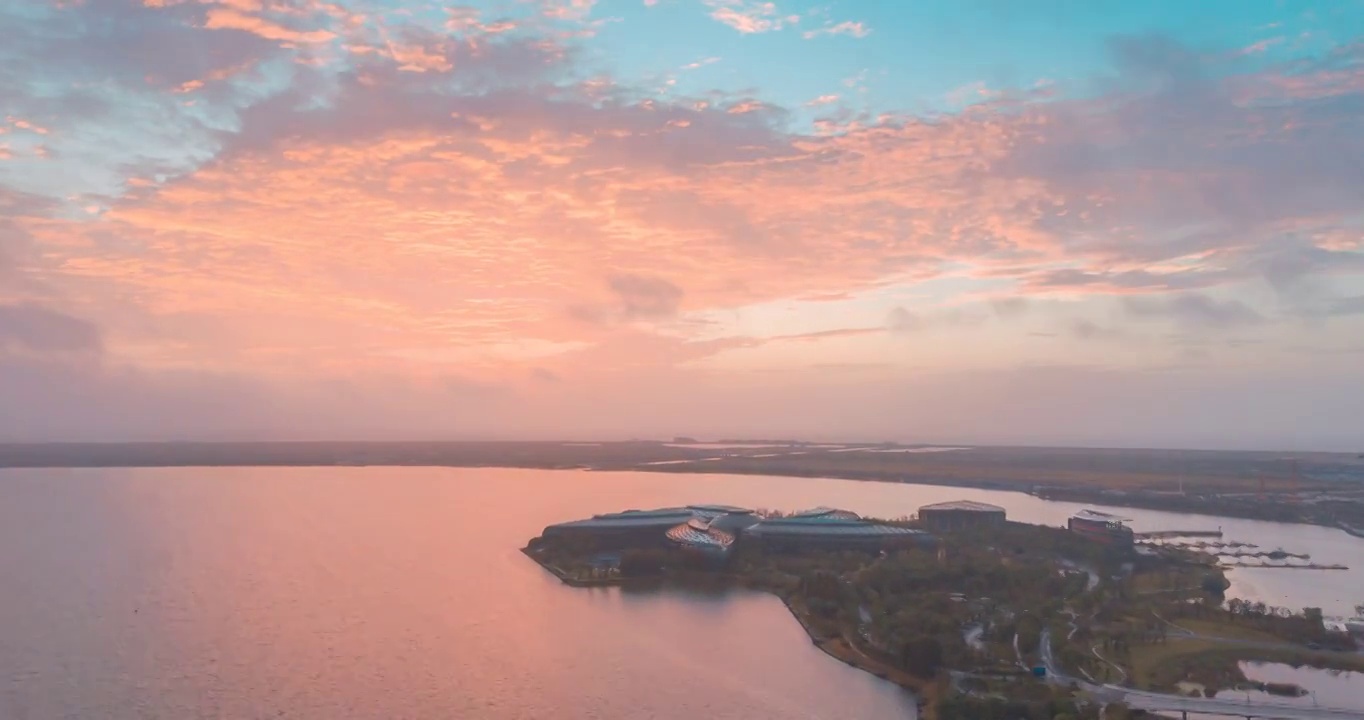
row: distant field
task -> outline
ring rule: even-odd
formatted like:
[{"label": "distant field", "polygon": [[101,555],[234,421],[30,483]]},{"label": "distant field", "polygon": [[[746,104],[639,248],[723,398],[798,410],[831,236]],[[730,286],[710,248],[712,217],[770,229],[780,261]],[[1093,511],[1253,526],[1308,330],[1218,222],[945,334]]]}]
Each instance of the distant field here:
[{"label": "distant field", "polygon": [[[761,457],[740,453],[688,465],[672,464],[656,468],[663,471],[692,472],[700,464],[709,472],[722,472],[934,481],[947,484],[968,483],[1045,485],[1177,491],[1208,492],[1258,491],[1262,478],[1266,490],[1288,490],[1294,486],[1292,464],[1279,453],[1196,452],[1190,451],[980,447],[937,452],[888,452],[882,449],[857,451],[829,450]],[[1298,489],[1344,482],[1364,482],[1364,461],[1345,454],[1312,454],[1298,457]]]},{"label": "distant field", "polygon": [[[639,441],[596,443],[527,442],[359,442],[51,444],[0,444],[0,467],[56,467],[409,465],[565,468],[786,475],[1027,488],[1039,485],[1127,490],[1185,490],[1191,492],[1251,492],[1260,490],[1285,491],[1294,488],[1292,465],[1284,453],[1161,450],[793,444],[769,441],[745,443],[672,443]],[[1364,490],[1364,460],[1349,454],[1311,453],[1298,455],[1298,490],[1356,483]]]}]

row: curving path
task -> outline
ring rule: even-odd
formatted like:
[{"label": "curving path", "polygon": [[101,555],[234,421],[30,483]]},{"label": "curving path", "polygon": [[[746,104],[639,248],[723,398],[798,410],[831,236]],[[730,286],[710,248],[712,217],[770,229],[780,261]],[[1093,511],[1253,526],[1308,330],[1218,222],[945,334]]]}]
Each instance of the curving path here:
[{"label": "curving path", "polygon": [[1098,645],[1094,645],[1091,649],[1092,654],[1101,661],[1115,669],[1120,675],[1120,682],[1126,682],[1128,675],[1123,667],[1109,660],[1100,654]]}]

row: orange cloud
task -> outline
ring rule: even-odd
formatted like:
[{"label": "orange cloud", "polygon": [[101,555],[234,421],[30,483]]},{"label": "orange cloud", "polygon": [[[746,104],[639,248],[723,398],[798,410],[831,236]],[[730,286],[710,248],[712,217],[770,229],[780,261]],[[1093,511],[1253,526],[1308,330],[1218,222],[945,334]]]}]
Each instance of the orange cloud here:
[{"label": "orange cloud", "polygon": [[730,106],[726,111],[731,114],[743,114],[762,111],[769,107],[764,103],[757,101],[747,100],[749,101],[742,101]]},{"label": "orange cloud", "polygon": [[542,8],[542,14],[546,17],[567,20],[579,20],[585,18],[596,4],[596,0],[540,0]]},{"label": "orange cloud", "polygon": [[462,33],[474,32],[494,35],[512,31],[518,27],[518,23],[512,20],[501,20],[489,23],[482,22],[480,10],[470,7],[455,7],[446,9],[447,19],[445,23],[445,28],[453,32]]},{"label": "orange cloud", "polygon": [[[850,330],[765,333],[717,318],[759,304],[820,303],[933,280],[967,285],[954,299],[978,302],[1011,294],[1077,297],[1203,290],[1259,275],[1328,267],[1357,245],[1359,235],[1331,231],[1350,199],[1330,194],[1341,165],[1316,146],[1297,146],[1284,121],[1309,122],[1295,110],[1230,103],[1205,121],[1180,117],[1178,139],[1157,131],[1168,99],[1158,94],[1059,101],[969,87],[982,101],[955,115],[927,118],[836,114],[825,136],[787,132],[785,110],[755,100],[639,99],[601,77],[556,85],[563,49],[535,38],[460,39],[397,32],[392,43],[353,51],[356,73],[338,79],[322,109],[308,106],[311,95],[286,93],[250,108],[213,162],[154,188],[144,183],[88,221],[25,222],[23,229],[44,247],[43,268],[91,308],[103,297],[129,298],[136,311],[179,328],[176,343],[111,331],[109,348],[157,365],[212,363],[225,370],[270,368],[300,373],[435,373],[453,368],[481,380],[526,376],[535,368],[568,375],[667,368],[766,343],[764,359],[827,342],[889,343],[877,324],[901,299],[845,323]],[[1297,256],[1251,244],[1289,230],[1312,240]],[[1285,163],[1313,192],[1271,192]],[[1235,143],[1239,166],[1224,167],[1219,143]],[[476,90],[459,94],[438,90],[463,83]],[[489,67],[516,83],[490,82]]]},{"label": "orange cloud", "polygon": [[[611,325],[576,320],[571,308],[596,307],[595,318],[640,322],[686,338],[684,317],[698,311],[865,286],[949,258],[974,258],[984,236],[1002,247],[1044,250],[1053,244],[1013,210],[1022,200],[1047,194],[1037,183],[996,180],[977,187],[969,170],[1008,149],[1008,135],[990,123],[944,126],[914,123],[821,140],[808,139],[748,161],[675,165],[653,138],[663,129],[713,141],[742,128],[717,125],[729,112],[712,110],[688,118],[660,117],[643,126],[631,112],[602,112],[591,135],[506,114],[433,128],[348,140],[297,136],[276,149],[245,152],[110,208],[93,228],[138,242],[138,255],[59,242],[73,227],[60,223],[32,229],[55,249],[63,275],[107,290],[123,288],[154,316],[194,315],[219,318],[233,346],[218,362],[252,363],[259,353],[290,347],[333,370],[400,363],[410,369],[457,357],[465,371],[495,373],[520,364],[550,364],[615,335]],[[677,290],[665,306],[623,300],[615,276],[655,277]],[[334,346],[340,338],[353,338],[352,351],[315,358],[312,348]],[[716,352],[722,346],[697,344],[691,351]],[[612,310],[631,307],[667,307],[660,311]],[[498,350],[449,353],[457,347]]]},{"label": "orange cloud", "polygon": [[235,29],[252,33],[266,39],[288,42],[305,43],[317,43],[326,42],[336,37],[334,33],[327,30],[312,30],[304,31],[292,29],[257,16],[250,15],[227,8],[213,8],[208,11],[204,27],[211,29]]},{"label": "orange cloud", "polygon": [[447,72],[454,66],[444,54],[426,48],[418,44],[405,44],[389,43],[388,48],[391,57],[398,65],[399,71],[414,72]]},{"label": "orange cloud", "polygon": [[[7,116],[6,120],[12,128],[29,132],[40,135],[46,135],[51,131],[47,128],[30,121],[12,116]],[[0,130],[5,130],[1,127]]]},{"label": "orange cloud", "polygon": [[[948,97],[966,110],[913,117],[884,112],[866,82],[878,66],[846,78],[841,94],[818,95],[804,109],[777,107],[757,89],[655,93],[657,77],[621,85],[578,39],[600,27],[591,0],[542,0],[507,5],[514,20],[465,9],[366,6],[364,14],[322,0],[143,0],[159,10],[96,2],[91,23],[53,15],[42,39],[70,39],[69,29],[133,13],[115,36],[88,33],[46,55],[61,79],[88,77],[92,65],[111,78],[103,113],[78,93],[56,101],[36,86],[0,127],[7,176],[40,196],[0,189],[0,302],[51,301],[99,326],[107,383],[88,388],[55,375],[79,418],[99,390],[120,410],[156,386],[114,370],[125,363],[166,378],[190,373],[272,380],[262,398],[303,386],[327,399],[363,388],[365,411],[393,402],[417,417],[497,394],[511,426],[607,414],[622,428],[647,401],[735,410],[829,403],[861,418],[866,403],[906,404],[873,383],[852,403],[820,374],[835,367],[842,378],[974,365],[1074,360],[1069,342],[1087,338],[1084,361],[1149,364],[1181,352],[1154,333],[1229,331],[1270,334],[1292,322],[1290,300],[1329,324],[1357,311],[1351,284],[1364,272],[1358,215],[1361,75],[1351,48],[1290,63],[1203,56],[1150,36],[1115,40],[1115,74],[1068,95],[1071,79],[1014,88],[966,85]],[[821,25],[823,10],[803,19],[761,0],[703,0],[704,12],[744,35]],[[867,35],[864,24],[830,21],[804,35]],[[241,394],[230,383],[198,405]],[[1031,383],[1009,376],[990,395]],[[310,404],[338,417],[347,403]],[[1101,376],[1090,388],[1123,385]],[[698,55],[682,71],[713,62]]]}]

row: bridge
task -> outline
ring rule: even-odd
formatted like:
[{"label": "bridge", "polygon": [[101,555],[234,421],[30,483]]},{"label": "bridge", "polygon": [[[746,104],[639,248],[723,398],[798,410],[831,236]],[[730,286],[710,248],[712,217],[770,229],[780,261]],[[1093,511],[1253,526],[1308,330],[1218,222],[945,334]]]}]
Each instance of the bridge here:
[{"label": "bridge", "polygon": [[1190,713],[1246,718],[1254,720],[1364,720],[1364,712],[1319,706],[1297,705],[1259,700],[1246,700],[1185,697],[1139,691],[1112,685],[1104,685],[1098,694],[1124,702],[1131,708],[1166,714],[1178,713],[1187,718]]}]

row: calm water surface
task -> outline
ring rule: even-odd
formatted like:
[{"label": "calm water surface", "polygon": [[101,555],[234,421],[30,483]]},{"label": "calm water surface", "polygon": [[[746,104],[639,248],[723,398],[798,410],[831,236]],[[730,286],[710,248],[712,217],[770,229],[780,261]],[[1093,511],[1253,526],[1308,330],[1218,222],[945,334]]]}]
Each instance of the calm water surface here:
[{"label": "calm water surface", "polygon": [[[885,518],[912,514],[921,504],[965,497],[1005,505],[1014,519],[1058,525],[1078,507],[1013,493],[820,479],[446,468],[196,468],[192,469],[0,471],[0,719],[165,718],[591,718],[914,718],[914,699],[901,689],[834,661],[816,650],[777,599],[758,593],[636,593],[568,588],[519,554],[516,550],[548,523],[624,508],[707,502],[790,509],[830,504]],[[1364,542],[1324,528],[1123,510],[1138,530],[1223,527],[1229,538],[1311,552],[1321,562],[1364,563]],[[1362,573],[1260,570],[1235,572],[1232,594],[1296,608],[1312,604],[1341,615],[1364,597]]]},{"label": "calm water surface", "polygon": [[1311,691],[1312,695],[1294,698],[1272,695],[1259,691],[1225,690],[1218,692],[1216,697],[1223,699],[1241,699],[1307,706],[1318,705],[1328,707],[1364,711],[1364,694],[1361,689],[1364,678],[1360,673],[1329,671],[1307,668],[1298,668],[1278,663],[1241,663],[1241,668],[1246,677],[1254,681],[1294,684]]},{"label": "calm water surface", "polygon": [[653,505],[669,494],[664,483],[635,485],[618,476],[513,471],[349,469],[198,469],[0,472],[0,716],[3,720],[258,718],[326,719],[545,718],[914,718],[912,695],[819,653],[777,599],[759,593],[695,594],[581,590],[563,586],[516,550],[549,522],[631,504]]}]

